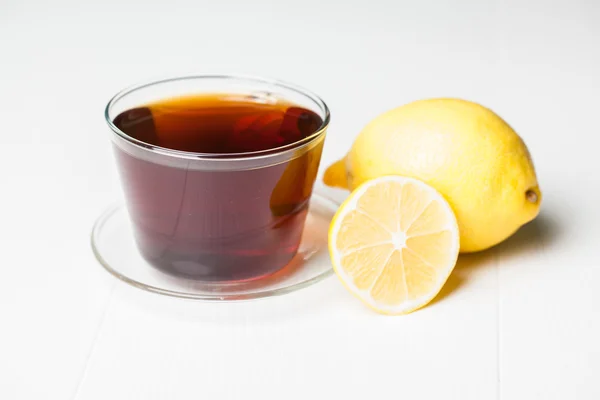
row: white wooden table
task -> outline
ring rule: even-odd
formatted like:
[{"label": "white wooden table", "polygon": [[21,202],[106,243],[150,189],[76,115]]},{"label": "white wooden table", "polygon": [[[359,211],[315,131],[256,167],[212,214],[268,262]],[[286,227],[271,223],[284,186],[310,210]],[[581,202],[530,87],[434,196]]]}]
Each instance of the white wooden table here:
[{"label": "white wooden table", "polygon": [[[0,199],[0,399],[152,400],[157,399],[493,399],[600,399],[600,123],[600,3],[594,0],[412,1],[206,1],[159,1],[36,2],[1,0],[0,5],[0,165],[2,188]],[[377,113],[412,100],[435,96],[456,96],[478,101],[497,111],[521,134],[531,149],[545,197],[540,217],[499,248],[461,259],[443,292],[430,307],[404,317],[391,318],[373,314],[347,293],[334,277],[294,294],[256,302],[217,304],[177,300],[143,292],[116,281],[96,263],[89,246],[89,233],[96,216],[121,196],[102,113],[109,96],[126,85],[154,77],[192,72],[240,72],[281,78],[315,90],[330,104],[333,117],[323,162],[325,166],[345,153],[357,132]]]}]

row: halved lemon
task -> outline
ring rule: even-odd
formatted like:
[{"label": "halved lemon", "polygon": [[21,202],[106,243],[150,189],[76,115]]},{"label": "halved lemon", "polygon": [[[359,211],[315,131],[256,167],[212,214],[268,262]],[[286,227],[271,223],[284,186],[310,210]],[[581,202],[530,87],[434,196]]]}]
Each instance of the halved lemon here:
[{"label": "halved lemon", "polygon": [[329,250],[335,272],[347,289],[377,312],[388,314],[406,314],[428,304],[438,294],[455,266],[459,250],[459,234],[455,215],[446,200],[432,187],[416,179],[397,176],[385,176],[367,182],[356,189],[341,206],[332,220],[329,232]]}]

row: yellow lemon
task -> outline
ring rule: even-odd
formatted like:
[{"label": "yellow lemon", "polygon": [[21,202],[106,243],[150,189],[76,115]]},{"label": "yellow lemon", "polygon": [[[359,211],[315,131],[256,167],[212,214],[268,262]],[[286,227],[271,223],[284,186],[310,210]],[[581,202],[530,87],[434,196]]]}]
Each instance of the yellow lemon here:
[{"label": "yellow lemon", "polygon": [[539,211],[541,195],[530,154],[524,142],[506,122],[492,111],[476,103],[457,99],[428,99],[414,102],[384,113],[368,124],[358,136],[346,157],[331,166],[325,173],[324,180],[326,184],[352,190],[370,179],[392,174],[416,178],[432,186],[444,196],[456,214],[460,232],[461,252],[473,252],[488,248],[502,241],[514,233],[519,227],[535,218]]},{"label": "yellow lemon", "polygon": [[354,294],[377,312],[388,314],[405,314],[426,305],[437,295],[455,266],[459,250],[459,236],[457,223],[451,207],[436,190],[422,182],[415,179],[397,176],[387,176],[368,181],[353,192],[337,211],[329,229],[329,251],[335,271],[344,285]]}]

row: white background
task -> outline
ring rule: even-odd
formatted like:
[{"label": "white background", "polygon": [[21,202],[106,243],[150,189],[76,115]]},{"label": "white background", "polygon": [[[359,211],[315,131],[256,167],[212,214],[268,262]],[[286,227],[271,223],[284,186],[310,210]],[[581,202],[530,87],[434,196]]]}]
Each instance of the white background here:
[{"label": "white background", "polygon": [[[0,0],[0,251],[0,399],[11,399],[313,399],[590,399],[600,399],[600,177],[600,157],[598,153],[600,72],[600,4],[597,0],[393,1],[193,1],[85,2]],[[277,298],[247,303],[210,304],[166,298],[133,289],[113,279],[95,262],[88,241],[94,219],[121,195],[102,112],[107,99],[122,87],[158,76],[191,72],[235,72],[257,74],[291,81],[316,91],[329,103],[333,115],[323,165],[343,155],[360,129],[380,112],[412,100],[435,96],[454,96],[475,100],[497,111],[522,135],[532,152],[545,198],[540,217],[495,250],[462,258],[441,295],[428,307],[405,317],[382,317],[369,311],[343,289],[334,276],[305,290]]]}]

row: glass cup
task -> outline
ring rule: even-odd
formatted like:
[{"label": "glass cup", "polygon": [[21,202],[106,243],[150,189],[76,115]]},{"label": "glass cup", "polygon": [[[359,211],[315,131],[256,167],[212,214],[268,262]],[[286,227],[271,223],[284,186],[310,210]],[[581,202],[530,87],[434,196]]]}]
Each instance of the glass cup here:
[{"label": "glass cup", "polygon": [[[166,273],[204,281],[234,282],[256,279],[282,269],[294,256],[298,250],[329,121],[329,111],[325,103],[316,95],[292,85],[270,80],[237,76],[205,76],[171,78],[140,85],[124,90],[112,98],[106,107],[105,118],[112,131],[113,147],[138,250],[151,265]],[[216,93],[250,96],[256,100],[278,98],[318,114],[324,122],[315,133],[290,145],[254,152],[230,154],[214,154],[187,152],[156,146],[130,137],[112,122],[121,112],[173,97]]]}]

